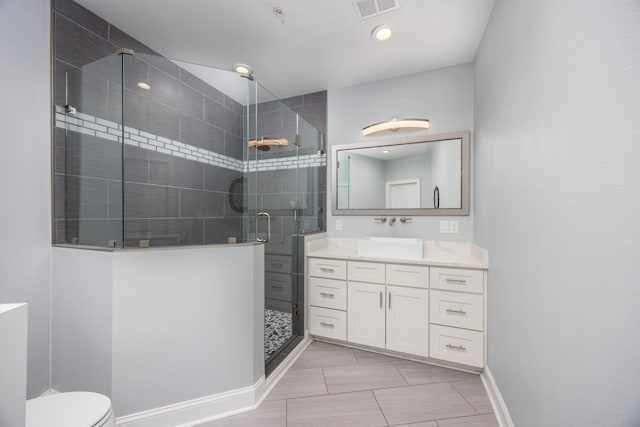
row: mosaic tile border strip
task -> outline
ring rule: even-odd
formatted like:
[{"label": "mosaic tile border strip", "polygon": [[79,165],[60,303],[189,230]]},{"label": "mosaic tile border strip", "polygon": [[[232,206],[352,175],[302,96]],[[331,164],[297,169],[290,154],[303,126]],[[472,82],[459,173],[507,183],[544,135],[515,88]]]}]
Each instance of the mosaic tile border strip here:
[{"label": "mosaic tile border strip", "polygon": [[262,171],[326,166],[326,154],[303,155],[297,157],[286,157],[269,159],[244,161],[167,138],[126,126],[122,130],[122,125],[111,121],[79,112],[72,114],[66,114],[64,107],[56,106],[56,127],[92,136],[113,142],[122,143],[123,135],[125,144],[148,150],[241,172],[256,171]]}]

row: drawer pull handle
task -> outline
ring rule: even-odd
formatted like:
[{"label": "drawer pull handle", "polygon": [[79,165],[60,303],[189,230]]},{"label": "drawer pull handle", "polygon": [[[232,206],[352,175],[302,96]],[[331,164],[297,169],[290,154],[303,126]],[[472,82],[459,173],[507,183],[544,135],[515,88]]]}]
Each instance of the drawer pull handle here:
[{"label": "drawer pull handle", "polygon": [[281,286],[271,285],[271,288],[276,289],[282,290],[284,288]]},{"label": "drawer pull handle", "polygon": [[446,281],[447,283],[460,284],[465,284],[468,282],[464,279],[455,279],[447,278]]},{"label": "drawer pull handle", "polygon": [[324,297],[329,297],[333,298],[335,295],[331,293],[328,293],[320,292],[320,295]]},{"label": "drawer pull handle", "polygon": [[324,272],[333,273],[335,272],[335,270],[330,268],[320,267],[320,271]]},{"label": "drawer pull handle", "polygon": [[333,323],[321,322],[320,321],[320,325],[326,327],[335,328],[335,325]]},{"label": "drawer pull handle", "polygon": [[384,307],[383,306],[383,293],[381,290],[379,294],[380,308]]},{"label": "drawer pull handle", "polygon": [[464,351],[466,351],[466,347],[465,347],[461,345],[457,345],[447,344],[446,347],[450,349],[454,349]]},{"label": "drawer pull handle", "polygon": [[388,308],[390,311],[391,307],[391,292],[389,292]]},{"label": "drawer pull handle", "polygon": [[467,314],[467,312],[463,310],[450,309],[446,309],[446,312],[450,313],[463,314]]}]

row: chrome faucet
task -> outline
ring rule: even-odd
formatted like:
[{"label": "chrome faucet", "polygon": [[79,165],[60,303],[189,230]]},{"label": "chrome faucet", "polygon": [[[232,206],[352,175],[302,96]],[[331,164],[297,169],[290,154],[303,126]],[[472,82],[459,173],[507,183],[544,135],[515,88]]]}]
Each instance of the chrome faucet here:
[{"label": "chrome faucet", "polygon": [[392,217],[388,219],[389,223],[390,226],[394,226],[393,225],[396,221],[396,217]]}]

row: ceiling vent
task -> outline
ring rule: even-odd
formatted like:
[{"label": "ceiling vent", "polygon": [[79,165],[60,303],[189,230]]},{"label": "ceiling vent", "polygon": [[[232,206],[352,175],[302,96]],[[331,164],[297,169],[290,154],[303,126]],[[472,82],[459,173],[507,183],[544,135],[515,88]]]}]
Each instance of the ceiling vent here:
[{"label": "ceiling vent", "polygon": [[395,10],[399,8],[399,0],[353,0],[353,2],[359,15],[361,19],[365,19],[380,15],[381,14]]}]

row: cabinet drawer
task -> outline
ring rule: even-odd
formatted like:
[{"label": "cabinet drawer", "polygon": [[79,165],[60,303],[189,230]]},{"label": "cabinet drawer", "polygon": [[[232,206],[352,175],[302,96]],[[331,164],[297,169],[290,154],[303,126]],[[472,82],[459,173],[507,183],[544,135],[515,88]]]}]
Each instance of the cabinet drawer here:
[{"label": "cabinet drawer", "polygon": [[484,311],[483,296],[479,294],[468,294],[462,293],[430,290],[430,321],[437,324],[476,330],[481,332],[484,328]]},{"label": "cabinet drawer", "polygon": [[341,311],[310,306],[309,309],[309,315],[310,333],[313,335],[336,339],[346,341],[347,334],[346,325],[346,312]]},{"label": "cabinet drawer", "polygon": [[429,353],[430,357],[462,364],[481,368],[484,367],[484,340],[482,332],[472,331],[437,325],[431,325],[429,333],[430,348]]},{"label": "cabinet drawer", "polygon": [[276,299],[284,301],[291,302],[292,298],[292,279],[291,275],[279,273],[266,272],[265,277],[265,298]]},{"label": "cabinet drawer", "polygon": [[484,275],[482,270],[470,270],[449,268],[431,267],[430,272],[430,287],[434,289],[439,289],[455,291],[479,293],[483,293],[483,279]]},{"label": "cabinet drawer", "polygon": [[265,256],[265,269],[266,271],[282,273],[292,273],[292,261],[291,256],[279,255],[272,255],[270,254]]},{"label": "cabinet drawer", "polygon": [[348,262],[348,281],[355,281],[373,283],[378,283],[385,284],[385,263],[361,262]]},{"label": "cabinet drawer", "polygon": [[340,310],[346,310],[347,306],[346,289],[346,282],[342,281],[321,278],[311,277],[309,284],[309,305]]},{"label": "cabinet drawer", "polygon": [[309,270],[311,276],[342,280],[346,280],[346,261],[316,258],[309,258]]},{"label": "cabinet drawer", "polygon": [[386,280],[387,284],[424,288],[428,288],[429,272],[428,267],[396,264],[387,264],[386,269]]}]

